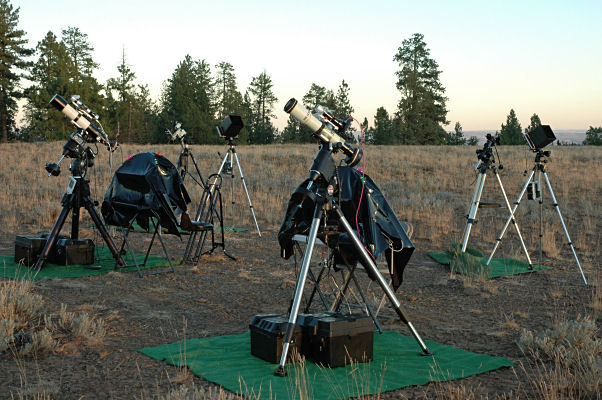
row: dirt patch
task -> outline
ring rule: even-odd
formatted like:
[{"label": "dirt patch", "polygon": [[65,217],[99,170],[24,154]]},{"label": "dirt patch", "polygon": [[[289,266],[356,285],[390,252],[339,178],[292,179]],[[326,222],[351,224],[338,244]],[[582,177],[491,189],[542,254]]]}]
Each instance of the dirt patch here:
[{"label": "dirt patch", "polygon": [[[45,309],[55,313],[63,303],[71,310],[84,309],[105,319],[107,334],[101,347],[80,347],[76,351],[32,357],[16,358],[6,355],[0,359],[0,397],[7,398],[24,394],[45,392],[53,398],[73,399],[140,398],[155,398],[184,383],[207,388],[214,384],[138,354],[136,349],[193,338],[246,332],[252,315],[268,312],[286,313],[296,279],[293,262],[280,259],[275,230],[264,231],[261,239],[252,231],[226,235],[226,246],[229,253],[238,258],[234,261],[220,255],[204,256],[198,266],[184,265],[176,266],[176,272],[139,278],[137,274],[112,272],[106,275],[77,279],[46,279],[34,283],[35,292],[43,296]],[[462,384],[477,387],[476,394],[490,396],[520,390],[530,394],[529,361],[515,345],[521,329],[540,331],[551,326],[557,320],[574,319],[579,315],[591,315],[592,287],[585,287],[571,259],[559,260],[552,270],[485,281],[471,280],[458,275],[452,276],[446,267],[435,263],[420,249],[413,256],[406,270],[403,284],[397,293],[404,309],[423,338],[481,353],[506,357],[526,368],[504,369],[465,379]],[[436,397],[435,385],[407,388],[385,394],[383,398],[407,398]],[[406,327],[399,323],[389,310],[384,310],[381,319],[382,327],[408,334]],[[182,255],[186,241],[168,238],[172,255]],[[0,236],[0,248],[10,249],[14,236]],[[379,296],[373,283],[369,291],[374,298]],[[586,266],[586,272],[592,277],[593,271]]]}]

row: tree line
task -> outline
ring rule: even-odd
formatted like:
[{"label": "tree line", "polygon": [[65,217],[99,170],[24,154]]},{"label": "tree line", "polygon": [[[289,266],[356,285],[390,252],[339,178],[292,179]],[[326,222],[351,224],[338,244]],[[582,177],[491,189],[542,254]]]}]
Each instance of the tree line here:
[{"label": "tree line", "polygon": [[[102,116],[101,121],[106,131],[121,142],[154,143],[166,141],[165,131],[179,121],[188,133],[187,142],[209,144],[221,142],[214,128],[229,114],[241,115],[245,124],[240,134],[239,143],[264,144],[279,142],[305,143],[313,141],[311,132],[290,117],[281,132],[274,125],[274,108],[277,101],[272,80],[265,70],[254,76],[245,91],[238,89],[234,65],[224,61],[212,66],[205,60],[195,60],[188,54],[180,61],[171,75],[164,83],[158,101],[151,99],[148,85],[138,83],[132,66],[127,63],[126,50],[122,49],[121,60],[113,77],[101,83],[93,76],[99,65],[93,58],[93,47],[86,34],[76,27],[68,27],[60,32],[60,37],[51,31],[33,48],[28,48],[24,30],[18,29],[19,9],[12,6],[9,0],[0,0],[0,131],[2,140],[61,140],[73,129],[69,121],[49,106],[48,101],[57,93],[66,96],[76,94]],[[373,144],[435,144],[451,145],[476,144],[477,137],[465,138],[460,122],[456,122],[452,133],[442,127],[448,124],[445,88],[440,81],[441,72],[437,63],[431,56],[422,34],[417,33],[403,41],[392,59],[399,65],[395,85],[401,96],[395,111],[391,114],[382,106],[377,108],[371,126],[366,118],[357,124],[353,136]],[[320,104],[332,110],[337,117],[346,119],[353,114],[348,83],[343,79],[336,91],[313,82],[301,101],[309,110]],[[523,144],[522,130],[512,109],[499,132],[502,144]],[[24,122],[19,130],[15,121],[18,99],[24,99]],[[589,144],[600,144],[600,134],[591,126],[594,132],[588,135]],[[541,123],[535,113],[526,132]]]}]

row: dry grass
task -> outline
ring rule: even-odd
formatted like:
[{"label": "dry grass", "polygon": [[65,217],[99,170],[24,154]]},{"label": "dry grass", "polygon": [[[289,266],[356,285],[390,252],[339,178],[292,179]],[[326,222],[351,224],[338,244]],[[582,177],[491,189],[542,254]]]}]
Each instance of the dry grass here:
[{"label": "dry grass", "polygon": [[36,355],[46,352],[58,352],[76,348],[80,343],[89,346],[97,346],[101,344],[106,333],[103,320],[85,312],[69,312],[63,303],[57,315],[49,313],[44,310],[42,297],[34,293],[31,281],[7,280],[0,282],[0,354],[8,354],[16,358],[32,354]]},{"label": "dry grass", "polygon": [[[553,147],[547,170],[564,219],[588,278],[594,287],[590,308],[591,318],[559,325],[538,335],[525,330],[519,342],[533,361],[529,379],[539,399],[600,398],[600,350],[595,323],[602,309],[602,293],[598,265],[602,239],[601,196],[602,172],[599,167],[602,148],[580,147]],[[367,146],[365,170],[379,186],[400,219],[411,221],[414,227],[413,240],[421,250],[441,250],[461,237],[475,182],[473,168],[477,158],[472,147],[390,146]],[[28,282],[2,281],[0,285],[0,353],[14,356],[17,363],[21,355],[73,349],[64,344],[100,346],[106,333],[103,321],[93,315],[93,309],[71,312],[63,306],[57,314],[43,316],[42,301]],[[0,156],[7,167],[0,169],[0,180],[8,190],[0,191],[0,225],[5,232],[34,233],[49,230],[60,212],[60,202],[68,183],[68,160],[64,161],[60,177],[48,177],[43,166],[60,158],[63,142],[34,144],[14,143],[0,145]],[[238,154],[261,229],[278,228],[291,192],[305,178],[317,149],[315,145],[275,145],[271,146],[238,146]],[[160,151],[175,163],[180,150],[179,144],[150,146],[124,145],[114,156],[112,172],[109,168],[108,155],[102,148],[89,175],[93,199],[101,201],[114,171],[128,155],[146,151]],[[573,269],[575,264],[555,209],[552,205],[548,189],[544,186],[543,235],[544,263]],[[505,167],[500,175],[510,201],[514,201],[525,181],[523,170],[533,167],[533,155],[520,146],[499,148]],[[480,209],[468,243],[487,255],[507,218],[507,211],[503,208]],[[225,176],[223,190],[225,224],[254,229],[245,195],[236,170],[236,180]],[[240,398],[221,389],[198,387],[190,379],[190,372],[184,368],[173,377],[174,388],[163,399],[223,399]],[[525,198],[518,209],[517,220],[533,260],[538,263],[539,204]],[[228,148],[224,146],[191,146],[204,177],[217,171],[221,158]],[[24,372],[22,388],[13,394],[14,398],[49,398],[57,393],[56,384],[33,379],[27,382]],[[462,382],[441,384],[434,398],[457,399],[479,398],[477,388]],[[523,257],[515,231],[510,226],[495,256]],[[475,276],[463,278],[464,286],[477,288],[483,295],[498,295],[498,284],[488,284],[475,268]],[[503,204],[503,198],[494,178],[490,177],[486,183],[482,201]],[[307,399],[309,390],[301,372],[299,381],[290,383],[297,398]],[[186,183],[192,199],[200,199],[200,189],[187,178]],[[519,327],[513,316],[506,317],[503,328],[512,331]],[[359,386],[363,384],[360,369],[358,375],[345,384]],[[498,397],[505,399],[521,398],[521,389]],[[563,292],[550,288],[549,297],[559,301]],[[83,212],[82,230],[92,223]],[[482,310],[470,310],[471,315],[480,315]],[[258,394],[248,393],[244,397],[256,398]]]},{"label": "dry grass", "polygon": [[[465,226],[465,219],[475,183],[473,169],[476,158],[473,147],[399,146],[367,146],[365,170],[379,186],[400,219],[411,221],[415,228],[413,239],[423,249],[440,250],[440,242],[458,241]],[[10,229],[48,230],[60,212],[60,201],[68,182],[68,160],[64,160],[63,171],[59,177],[48,177],[43,165],[48,162],[55,162],[61,152],[62,142],[34,144],[16,143],[1,145],[0,154],[4,164],[19,167],[0,170],[0,178],[11,190],[0,193],[0,203],[8,208],[0,216],[0,225]],[[600,147],[554,147],[547,167],[548,173],[568,229],[578,250],[592,252],[601,241],[602,221],[599,217],[600,196],[585,196],[584,193],[600,193],[601,171],[597,164],[602,155]],[[260,227],[271,228],[279,226],[292,190],[305,179],[317,149],[315,145],[273,145],[269,146],[238,146],[238,155]],[[500,147],[500,154],[506,167],[500,173],[511,203],[524,184],[523,170],[532,168],[534,157],[521,146]],[[573,258],[546,186],[544,193],[543,223],[545,228],[543,245],[546,259]],[[253,223],[244,191],[235,167],[236,179],[225,177],[222,192],[224,201],[226,224],[253,229]],[[506,208],[480,209],[471,234],[470,245],[488,253],[508,216]],[[535,256],[539,241],[539,204],[524,198],[518,210],[517,220],[531,254]],[[101,200],[111,178],[108,153],[101,148],[95,165],[89,172],[94,199]],[[125,145],[113,154],[113,172],[129,155],[145,151],[160,151],[175,164],[180,150],[179,145]],[[205,178],[218,169],[221,159],[228,148],[224,146],[192,146],[193,153]],[[496,255],[511,255],[520,249],[515,232],[510,226]],[[487,180],[481,201],[503,204],[503,198],[494,178]],[[200,199],[200,188],[187,178],[187,187],[193,199]]]},{"label": "dry grass", "polygon": [[598,334],[598,328],[593,320],[581,319],[574,321],[565,321],[556,325],[551,329],[547,329],[537,334],[526,330],[522,332],[519,341],[519,345],[524,352],[530,356],[536,366],[536,374],[532,379],[533,386],[543,399],[573,399],[582,398],[592,399],[601,397],[602,375],[602,340]]}]

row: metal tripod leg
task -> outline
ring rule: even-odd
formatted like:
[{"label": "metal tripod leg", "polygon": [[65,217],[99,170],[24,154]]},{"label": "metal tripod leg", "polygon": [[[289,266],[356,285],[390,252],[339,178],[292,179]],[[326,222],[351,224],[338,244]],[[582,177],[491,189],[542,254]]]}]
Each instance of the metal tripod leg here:
[{"label": "metal tripod leg", "polygon": [[320,222],[323,212],[322,205],[316,204],[314,211],[313,219],[307,241],[307,245],[296,287],[293,303],[290,314],[284,339],[284,343],[280,363],[278,369],[273,373],[278,376],[287,376],[284,367],[295,328],[299,309],[304,287],[308,272]]},{"label": "metal tripod leg", "polygon": [[500,234],[497,239],[493,249],[488,259],[487,260],[486,265],[489,265],[504,235],[506,230],[509,226],[510,222],[514,220],[514,215],[531,180],[538,166],[535,166],[531,171],[510,213],[510,215],[505,224]]},{"label": "metal tripod leg", "polygon": [[236,164],[237,164],[241,179],[247,199],[248,199],[250,210],[255,224],[258,232],[259,237],[261,237],[261,232],[257,222],[256,216],[254,210],[248,191],[241,165],[236,152],[235,149],[232,149],[232,152],[236,160]]},{"label": "metal tripod leg", "polygon": [[552,198],[554,207],[555,207],[559,217],[566,237],[575,259],[585,284],[588,285],[588,283],[585,276],[578,258],[564,221],[556,199],[549,179],[547,174],[544,169],[543,174],[545,178],[548,189]]},{"label": "metal tripod leg", "polygon": [[[529,264],[529,269],[533,269],[533,265],[527,249],[519,228],[518,224],[513,216],[511,220],[515,228],[519,238],[520,242]],[[512,210],[509,202],[504,188],[501,180],[497,172],[494,168],[494,173],[496,177],[503,195],[507,207],[512,215]],[[489,264],[490,258],[487,263],[487,265]]]},{"label": "metal tripod leg", "polygon": [[471,206],[469,211],[467,223],[463,236],[461,251],[464,252],[466,251],[468,241],[472,225],[474,223],[483,189],[486,177],[486,172],[480,171],[477,180],[475,190],[472,197]]},{"label": "metal tripod leg", "polygon": [[356,235],[353,229],[347,221],[338,205],[334,204],[334,209],[338,215],[339,221],[343,226],[354,244],[355,248],[361,255],[364,261],[364,266],[369,269],[389,299],[394,309],[398,315],[401,321],[407,325],[412,335],[418,343],[422,351],[422,355],[431,355],[426,346],[412,324],[401,309],[401,305],[391,288],[387,283],[385,279],[380,273],[374,262]]}]

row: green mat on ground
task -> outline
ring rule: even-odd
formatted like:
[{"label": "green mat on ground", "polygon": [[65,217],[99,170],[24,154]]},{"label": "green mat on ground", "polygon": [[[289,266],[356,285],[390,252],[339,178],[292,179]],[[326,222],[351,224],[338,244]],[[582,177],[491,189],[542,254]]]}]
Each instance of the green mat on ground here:
[{"label": "green mat on ground", "polygon": [[[104,247],[96,247],[95,252],[96,262],[90,265],[72,265],[68,266],[52,264],[46,264],[42,269],[36,272],[33,268],[15,263],[14,259],[14,255],[6,256],[0,256],[0,276],[13,279],[28,280],[38,280],[44,278],[77,278],[105,274],[114,270],[115,262],[110,251]],[[150,255],[146,265],[140,269],[148,269],[170,265],[167,260],[156,256]],[[138,271],[134,265],[133,267],[120,268],[119,271],[127,272]],[[136,258],[139,263],[143,263],[145,254],[136,254]],[[133,260],[130,254],[126,254],[125,260],[127,264],[133,264]]]},{"label": "green mat on ground", "polygon": [[535,272],[541,270],[550,269],[550,267],[533,265],[533,269],[529,269],[529,264],[526,262],[508,258],[493,258],[488,266],[486,264],[487,258],[478,250],[468,247],[465,253],[459,252],[459,245],[454,244],[451,249],[441,252],[429,252],[428,255],[440,264],[449,265],[453,272],[475,277],[481,277],[489,279],[503,276],[521,274]]},{"label": "green mat on ground", "polygon": [[276,377],[273,373],[277,366],[250,355],[250,333],[189,340],[138,350],[143,354],[158,360],[164,360],[171,365],[186,366],[195,374],[207,380],[221,385],[230,391],[255,398],[278,399],[299,398],[299,388],[294,386],[296,381],[307,382],[302,388],[307,388],[308,399],[338,399],[389,391],[412,385],[421,385],[433,381],[447,381],[514,365],[504,358],[478,354],[428,341],[427,346],[434,356],[421,356],[419,347],[414,338],[404,336],[392,330],[381,334],[374,333],[374,358],[372,362],[331,369],[307,362],[304,369],[287,364],[288,377]]}]

